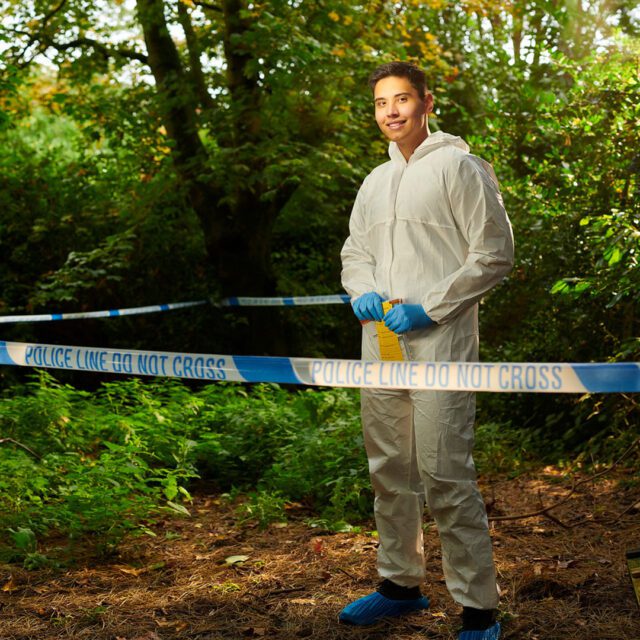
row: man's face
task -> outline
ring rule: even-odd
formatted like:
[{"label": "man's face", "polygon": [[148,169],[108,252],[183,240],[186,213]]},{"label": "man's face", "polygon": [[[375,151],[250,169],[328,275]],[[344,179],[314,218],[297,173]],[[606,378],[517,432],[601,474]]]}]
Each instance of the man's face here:
[{"label": "man's face", "polygon": [[428,92],[424,98],[420,98],[418,92],[406,77],[389,76],[378,81],[374,89],[375,118],[380,129],[388,139],[397,143],[402,147],[417,147],[427,136],[426,118],[433,108],[433,96]]}]

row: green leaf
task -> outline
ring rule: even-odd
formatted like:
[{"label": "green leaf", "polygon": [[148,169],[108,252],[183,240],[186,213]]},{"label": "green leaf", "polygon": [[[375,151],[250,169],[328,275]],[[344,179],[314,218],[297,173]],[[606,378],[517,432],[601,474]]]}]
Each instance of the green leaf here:
[{"label": "green leaf", "polygon": [[175,503],[171,501],[167,501],[166,503],[169,508],[174,511],[182,515],[191,516],[190,512],[189,511],[185,506]]},{"label": "green leaf", "polygon": [[15,547],[20,551],[24,553],[32,553],[36,551],[37,545],[37,540],[35,534],[31,529],[21,527],[16,530],[9,529]]},{"label": "green leaf", "polygon": [[571,289],[570,285],[564,280],[559,280],[555,282],[550,291],[551,294],[564,294],[568,293]]}]

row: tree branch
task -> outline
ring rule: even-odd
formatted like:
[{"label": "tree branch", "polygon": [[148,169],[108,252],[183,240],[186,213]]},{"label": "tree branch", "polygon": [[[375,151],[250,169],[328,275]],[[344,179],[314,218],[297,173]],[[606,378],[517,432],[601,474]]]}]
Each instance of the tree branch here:
[{"label": "tree branch", "polygon": [[185,34],[188,55],[189,59],[190,75],[197,91],[199,101],[203,108],[211,108],[213,105],[213,100],[208,92],[200,58],[201,50],[189,13],[185,4],[181,1],[178,5],[178,18]]},{"label": "tree branch", "polygon": [[12,438],[0,438],[0,444],[10,443],[15,445],[25,450],[26,451],[38,460],[42,459],[40,455],[39,455],[26,445],[23,444],[17,441]]},{"label": "tree branch", "polygon": [[194,0],[193,4],[200,7],[211,10],[216,12],[223,13],[223,11],[222,7],[220,7],[211,3],[205,2],[198,0]]},{"label": "tree branch", "polygon": [[110,47],[100,42],[90,38],[83,37],[64,43],[56,42],[54,38],[44,33],[46,27],[49,22],[55,15],[61,11],[67,2],[67,0],[60,0],[59,4],[51,9],[41,20],[37,31],[31,33],[15,30],[14,33],[29,37],[27,42],[18,56],[16,60],[21,60],[24,56],[29,48],[36,42],[40,42],[41,46],[51,47],[59,51],[65,51],[69,49],[76,48],[90,47],[99,52],[106,57],[119,57],[134,60],[138,60],[144,64],[148,64],[148,59],[146,55],[131,49],[124,48]]},{"label": "tree branch", "polygon": [[41,34],[49,21],[63,8],[67,1],[68,0],[61,0],[59,4],[51,9],[42,19],[38,31],[34,33],[27,33],[28,41],[23,48],[16,60],[21,60],[31,45],[38,40]]},{"label": "tree branch", "polygon": [[58,43],[53,40],[48,38],[44,40],[46,44],[60,51],[64,51],[73,48],[90,47],[101,53],[106,57],[121,57],[133,60],[137,60],[145,64],[149,64],[148,57],[144,54],[131,49],[109,47],[91,38],[82,37],[65,43]]},{"label": "tree branch", "polygon": [[54,17],[64,6],[68,0],[61,0],[59,4],[55,7],[51,9],[51,11],[44,16],[41,21],[42,27],[46,26],[50,19]]}]

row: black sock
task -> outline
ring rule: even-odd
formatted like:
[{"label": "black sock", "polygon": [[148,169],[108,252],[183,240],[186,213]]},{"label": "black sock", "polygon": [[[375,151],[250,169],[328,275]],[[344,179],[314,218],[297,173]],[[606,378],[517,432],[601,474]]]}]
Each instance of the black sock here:
[{"label": "black sock", "polygon": [[495,610],[492,609],[488,610],[477,609],[470,607],[463,607],[462,618],[463,630],[469,631],[476,630],[485,630],[491,627],[495,622]]},{"label": "black sock", "polygon": [[394,600],[409,600],[416,599],[421,597],[421,592],[418,586],[410,588],[401,586],[396,584],[390,580],[386,579],[379,585],[377,590],[380,594],[387,598]]}]

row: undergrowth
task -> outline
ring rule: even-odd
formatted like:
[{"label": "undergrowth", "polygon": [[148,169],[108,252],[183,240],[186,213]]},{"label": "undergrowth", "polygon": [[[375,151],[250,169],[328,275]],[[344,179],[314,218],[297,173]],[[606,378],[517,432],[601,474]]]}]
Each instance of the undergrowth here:
[{"label": "undergrowth", "polygon": [[[178,381],[128,379],[104,384],[91,394],[60,383],[48,373],[40,372],[25,386],[8,389],[0,400],[0,532],[0,561],[20,562],[29,567],[72,558],[75,543],[91,534],[98,550],[108,553],[127,532],[152,533],[151,524],[170,513],[188,517],[194,479],[238,502],[238,519],[254,521],[263,526],[273,521],[286,519],[288,509],[293,503],[308,513],[310,522],[330,529],[343,530],[353,522],[371,515],[372,498],[360,424],[358,391],[344,389],[289,391],[274,385],[215,384],[193,390]],[[476,457],[481,471],[515,473],[526,458],[520,436],[490,423],[478,428]],[[51,551],[51,540],[63,540],[61,548]],[[44,538],[47,542],[47,556],[39,551]]]},{"label": "undergrowth", "polygon": [[41,371],[27,386],[8,389],[0,400],[0,532],[0,561],[22,562],[27,566],[40,566],[54,561],[38,552],[40,540],[64,540],[64,545],[50,557],[72,558],[74,544],[91,533],[99,549],[107,552],[129,531],[152,533],[148,526],[169,512],[188,516],[191,484],[196,477],[218,491],[247,495],[239,508],[244,517],[264,524],[284,516],[284,504],[296,501],[330,523],[367,516],[371,500],[359,421],[357,393],[347,390],[289,392],[275,385],[255,385],[250,391],[240,385],[212,385],[193,391],[177,380],[144,381],[135,379],[106,383],[91,394],[60,383],[47,373]]}]

